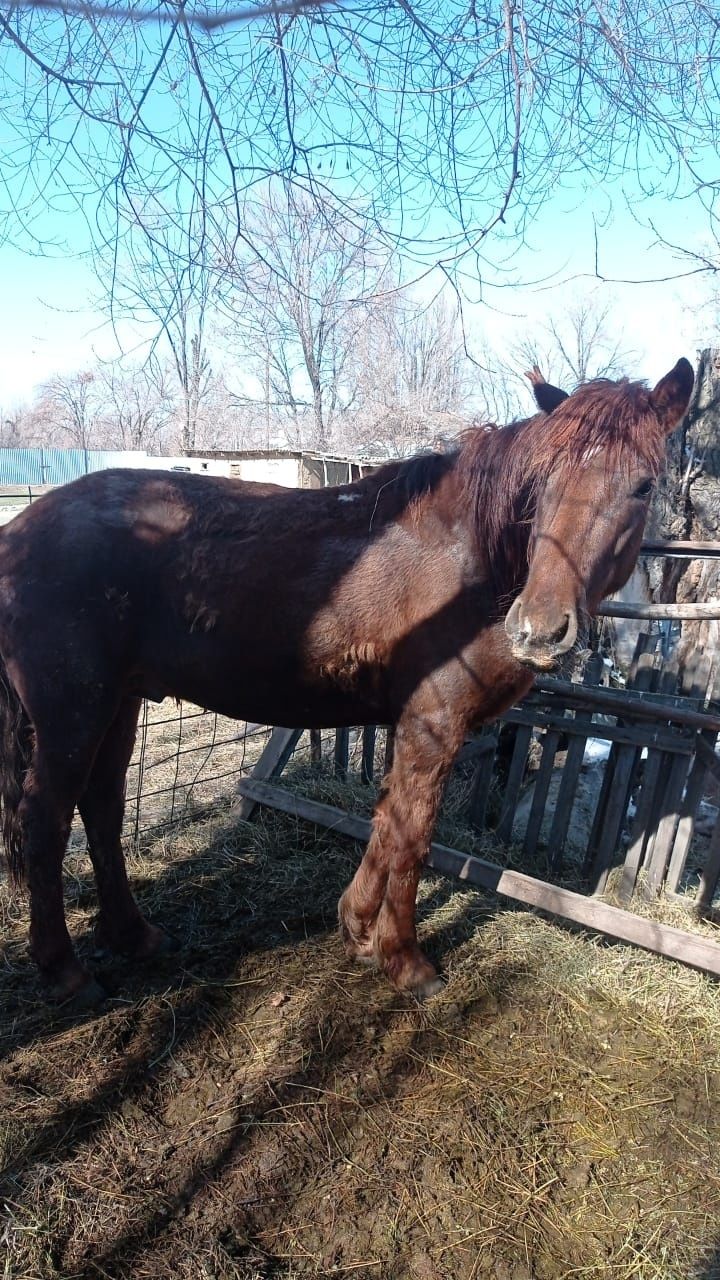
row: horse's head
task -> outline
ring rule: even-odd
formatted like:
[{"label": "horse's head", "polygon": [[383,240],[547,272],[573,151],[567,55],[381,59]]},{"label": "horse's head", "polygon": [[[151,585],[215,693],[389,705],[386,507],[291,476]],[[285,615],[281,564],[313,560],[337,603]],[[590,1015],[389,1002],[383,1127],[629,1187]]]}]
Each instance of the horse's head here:
[{"label": "horse's head", "polygon": [[530,564],[526,585],[508,612],[505,624],[515,658],[534,669],[549,671],[572,649],[584,631],[584,619],[595,612],[601,601],[628,581],[639,552],[651,494],[664,457],[665,438],[678,424],[687,408],[694,380],[692,366],[682,358],[651,392],[641,384],[600,382],[588,384],[564,401],[536,431],[547,428],[545,435],[537,435],[537,446],[546,479],[539,487],[532,530]]}]

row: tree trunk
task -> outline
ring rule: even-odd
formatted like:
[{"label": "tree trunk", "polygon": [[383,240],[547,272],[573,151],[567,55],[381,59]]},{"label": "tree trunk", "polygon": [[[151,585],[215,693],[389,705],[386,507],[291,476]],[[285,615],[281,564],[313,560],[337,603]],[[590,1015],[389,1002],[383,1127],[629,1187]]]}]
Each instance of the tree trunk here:
[{"label": "tree trunk", "polygon": [[[699,353],[695,385],[687,414],[670,440],[667,474],[660,484],[649,522],[649,530],[665,538],[720,541],[720,348],[708,348]],[[688,603],[720,598],[720,564],[715,561],[678,559],[648,562],[652,598],[658,601]],[[720,630],[716,621],[683,622],[679,650],[681,669],[689,656],[700,648],[713,653],[717,662]]]}]

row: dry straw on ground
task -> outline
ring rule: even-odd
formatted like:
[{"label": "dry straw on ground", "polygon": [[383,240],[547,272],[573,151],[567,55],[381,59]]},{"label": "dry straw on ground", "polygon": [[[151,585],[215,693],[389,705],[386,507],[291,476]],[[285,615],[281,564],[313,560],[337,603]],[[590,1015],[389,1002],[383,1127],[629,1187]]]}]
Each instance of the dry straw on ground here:
[{"label": "dry straw on ground", "polygon": [[[335,1276],[393,1280],[561,1280],[565,1277],[661,1280],[709,1280],[720,1275],[720,988],[706,977],[650,956],[580,935],[441,878],[427,877],[421,890],[421,929],[425,945],[448,976],[446,991],[423,1009],[398,996],[378,976],[346,961],[335,931],[335,903],[360,854],[350,842],[266,810],[250,825],[219,809],[213,816],[153,839],[131,858],[133,879],[144,908],[178,937],[179,952],[148,969],[93,953],[91,927],[94,899],[88,862],[79,850],[67,859],[71,929],[112,994],[105,1009],[75,1019],[41,1007],[27,956],[25,905],[3,897],[3,964],[0,970],[0,1130],[3,1275],[21,1280],[59,1276],[162,1280]],[[349,804],[362,811],[372,794],[356,786]],[[322,782],[319,797],[333,800],[338,783]]]}]

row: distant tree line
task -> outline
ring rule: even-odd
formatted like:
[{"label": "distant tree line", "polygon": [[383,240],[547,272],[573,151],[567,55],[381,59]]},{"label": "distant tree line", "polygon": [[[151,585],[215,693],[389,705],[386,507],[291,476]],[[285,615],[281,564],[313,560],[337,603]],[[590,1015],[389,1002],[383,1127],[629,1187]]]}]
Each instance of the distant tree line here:
[{"label": "distant tree line", "polygon": [[635,371],[622,334],[599,294],[591,291],[563,305],[562,318],[517,336],[502,353],[473,336],[474,359],[469,354],[462,313],[452,292],[424,299],[401,288],[399,268],[349,215],[299,195],[292,187],[275,184],[249,210],[253,228],[253,252],[219,242],[182,258],[175,253],[157,254],[135,270],[133,289],[122,294],[122,313],[150,317],[154,336],[143,363],[82,361],[75,372],[50,379],[29,405],[2,413],[0,444],[135,449],[162,454],[221,448],[304,447],[377,456],[407,454],[456,434],[475,420],[504,423],[533,410],[524,370],[538,362],[548,378],[569,389],[589,377]]}]

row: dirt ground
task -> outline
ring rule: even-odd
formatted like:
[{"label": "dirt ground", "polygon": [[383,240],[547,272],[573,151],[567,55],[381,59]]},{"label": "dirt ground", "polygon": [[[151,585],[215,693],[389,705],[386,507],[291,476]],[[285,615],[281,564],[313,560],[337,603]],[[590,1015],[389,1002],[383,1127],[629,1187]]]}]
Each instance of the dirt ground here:
[{"label": "dirt ground", "polygon": [[5,1278],[110,1277],[156,1280],[338,1276],[388,1280],[557,1280],[573,1276],[679,1280],[720,1278],[720,987],[701,975],[624,947],[603,944],[445,880],[429,877],[422,886],[421,927],[426,946],[449,979],[444,993],[422,1008],[394,993],[380,977],[346,961],[335,930],[335,904],[359,857],[357,846],[267,811],[250,825],[222,812],[161,838],[129,859],[143,908],[176,935],[178,951],[149,968],[92,952],[94,893],[86,856],[76,851],[66,860],[70,927],[111,996],[103,1009],[74,1018],[41,1005],[27,953],[25,903],[4,895],[0,984],[0,1258]]}]

